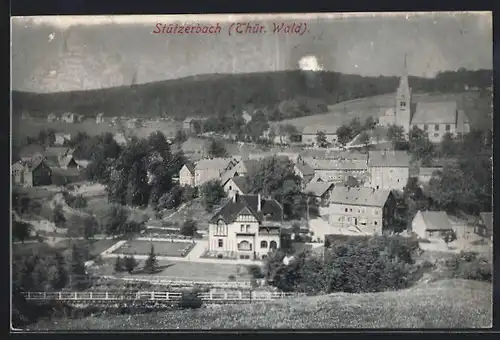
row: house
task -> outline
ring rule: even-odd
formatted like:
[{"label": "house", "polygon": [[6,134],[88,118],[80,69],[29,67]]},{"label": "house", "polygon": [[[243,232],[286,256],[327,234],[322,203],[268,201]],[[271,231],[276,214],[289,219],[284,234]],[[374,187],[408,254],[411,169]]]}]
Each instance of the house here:
[{"label": "house", "polygon": [[281,223],[283,214],[282,206],[276,201],[272,199],[263,199],[260,194],[257,195],[236,195],[209,220],[209,230],[208,237],[209,241],[208,254],[222,258],[257,259],[265,259],[269,252],[279,248],[280,246]]},{"label": "house", "polygon": [[252,115],[250,115],[247,111],[243,111],[242,116],[242,117],[245,122],[245,124],[248,124],[252,119]]},{"label": "house", "polygon": [[73,113],[67,112],[62,114],[61,119],[63,122],[70,123],[75,123],[76,117],[77,116]]},{"label": "house", "polygon": [[336,127],[329,126],[328,130],[326,130],[324,125],[309,125],[304,128],[301,135],[302,135],[301,142],[305,145],[317,145],[317,136],[320,131],[324,133],[326,138],[326,142],[329,144],[336,144],[337,140]]},{"label": "house", "polygon": [[258,169],[259,163],[257,160],[241,160],[235,164],[226,171],[225,171],[221,177],[221,182],[224,186],[229,179],[239,176],[244,176],[253,174]]},{"label": "house", "polygon": [[195,166],[191,163],[187,163],[182,166],[182,167],[179,173],[179,184],[182,186],[189,186],[194,187],[195,170]]},{"label": "house", "polygon": [[58,133],[55,133],[55,145],[63,145],[67,142],[71,140],[71,135],[72,134],[56,132]]},{"label": "house", "polygon": [[73,150],[69,148],[63,147],[50,147],[45,150],[43,154],[43,158],[48,166],[52,168],[59,168],[63,169],[74,168],[78,169],[78,164],[73,157]]},{"label": "house", "polygon": [[416,107],[416,111],[411,122],[411,127],[416,126],[428,134],[429,140],[438,144],[446,133],[450,133],[454,136],[470,132],[469,120],[463,110],[458,109],[457,102],[428,102],[419,102]]},{"label": "house", "polygon": [[369,186],[376,189],[391,190],[403,190],[408,181],[409,175],[409,168],[410,158],[407,152],[403,151],[385,150],[379,151],[370,151],[368,154],[368,165],[370,177],[370,181]]},{"label": "house", "polygon": [[387,126],[395,124],[403,127],[408,137],[412,128],[416,126],[427,133],[431,142],[440,142],[445,133],[449,133],[456,135],[470,132],[469,120],[464,111],[458,108],[458,104],[454,101],[434,102],[424,102],[412,103],[412,91],[409,86],[405,55],[404,68],[396,95],[396,107],[387,109],[385,115],[379,118],[379,124]]},{"label": "house", "polygon": [[311,197],[314,197],[319,205],[323,206],[328,205],[330,197],[334,187],[335,187],[335,183],[329,182],[310,182],[303,191],[304,194]]},{"label": "house", "polygon": [[75,117],[75,121],[79,123],[83,122],[86,118],[86,116],[81,114],[76,114]]},{"label": "house", "polygon": [[493,237],[493,216],[492,212],[481,212],[479,221],[476,226],[475,229],[475,233],[478,235],[483,237],[492,239]]},{"label": "house", "polygon": [[96,116],[96,124],[99,124],[104,123],[104,113],[98,113]]},{"label": "house", "polygon": [[188,117],[182,122],[182,126],[184,130],[192,131],[193,128],[194,118]]},{"label": "house", "polygon": [[54,113],[50,113],[47,117],[47,121],[50,122],[54,122],[58,120],[58,116],[55,114]]},{"label": "house", "polygon": [[141,122],[137,118],[134,118],[127,120],[126,123],[127,128],[131,129],[135,129],[136,128],[141,127]]},{"label": "house", "polygon": [[123,133],[118,133],[114,134],[113,139],[118,143],[116,144],[122,145],[126,145],[127,143],[127,139]]},{"label": "house", "polygon": [[27,161],[31,160],[33,156],[39,153],[39,154],[43,154],[45,150],[46,149],[42,146],[37,144],[31,144],[24,147],[19,151],[19,156],[22,161]]},{"label": "house", "polygon": [[442,239],[449,233],[454,233],[454,231],[448,217],[447,213],[443,211],[418,211],[412,221],[412,231],[418,236],[423,239]]},{"label": "house", "polygon": [[343,230],[373,235],[380,234],[388,229],[392,224],[396,207],[396,200],[393,193],[389,190],[385,190],[362,187],[358,188],[352,188],[340,186],[335,186],[330,194],[329,205],[327,209],[323,210],[328,214],[328,223],[342,232]]},{"label": "house", "polygon": [[21,185],[27,187],[32,187],[50,185],[52,184],[52,171],[42,158],[37,157],[32,160],[26,161],[20,161],[12,166],[12,178],[14,184]]},{"label": "house", "polygon": [[295,174],[301,178],[303,187],[305,188],[308,183],[313,179],[315,175],[315,171],[314,170],[311,166],[304,162],[301,162],[294,165],[294,170]]},{"label": "house", "polygon": [[303,161],[310,165],[314,169],[315,175],[311,181],[321,181],[326,182],[343,181],[350,176],[363,180],[367,177],[368,169],[367,164],[365,160],[358,160],[354,159],[350,160],[340,159],[321,159],[306,157],[302,157]]},{"label": "house", "polygon": [[195,174],[194,185],[197,186],[203,185],[205,183],[212,180],[221,180],[221,176],[234,165],[234,158],[213,158],[211,159],[201,159],[195,166]]},{"label": "house", "polygon": [[433,176],[435,174],[443,170],[443,168],[441,167],[435,166],[437,167],[420,167],[419,172],[418,179],[421,184],[427,184]]},{"label": "house", "polygon": [[233,177],[228,180],[223,184],[224,190],[227,193],[228,197],[233,197],[236,195],[246,195],[250,193],[250,189],[249,185],[248,178],[247,176],[235,176],[237,177]]}]

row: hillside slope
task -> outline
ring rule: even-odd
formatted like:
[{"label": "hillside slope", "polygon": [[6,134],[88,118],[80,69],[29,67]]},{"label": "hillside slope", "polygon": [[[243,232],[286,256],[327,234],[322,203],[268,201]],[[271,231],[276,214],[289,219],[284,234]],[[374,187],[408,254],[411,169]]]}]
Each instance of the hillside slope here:
[{"label": "hillside slope", "polygon": [[[327,104],[335,104],[343,101],[389,93],[395,91],[398,83],[398,77],[369,77],[331,72],[318,72],[310,75],[302,71],[282,71],[276,72],[241,74],[217,74],[183,78],[145,84],[86,91],[65,92],[42,94],[12,91],[13,113],[28,112],[44,116],[51,112],[61,112],[68,111],[91,116],[101,112],[108,116],[145,116],[154,117],[162,115],[183,119],[187,116],[212,116],[217,114],[237,111],[248,105],[273,109],[282,101],[299,97],[313,98]],[[445,72],[432,79],[412,77],[409,80],[413,91],[434,92],[438,91],[449,92],[462,90],[466,84],[485,88],[491,84],[492,70],[478,70],[477,71]]]},{"label": "hillside slope", "polygon": [[29,328],[36,330],[131,329],[205,329],[238,328],[289,328],[296,329],[329,328],[486,328],[492,325],[492,285],[481,282],[461,280],[445,280],[400,291],[390,292],[357,294],[337,293],[326,296],[308,297],[269,304],[261,304],[210,306],[195,310],[172,311],[138,315],[108,315],[104,318],[99,315],[79,319],[51,320],[41,321]]}]

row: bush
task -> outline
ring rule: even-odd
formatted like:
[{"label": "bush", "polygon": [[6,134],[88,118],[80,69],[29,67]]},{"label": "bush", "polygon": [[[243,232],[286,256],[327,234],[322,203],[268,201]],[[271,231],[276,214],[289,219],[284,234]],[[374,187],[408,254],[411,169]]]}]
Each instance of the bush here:
[{"label": "bush", "polygon": [[247,267],[250,275],[252,275],[253,278],[258,279],[264,278],[264,274],[261,267],[257,265],[250,265]]},{"label": "bush", "polygon": [[114,271],[118,273],[120,272],[124,272],[125,271],[124,266],[124,261],[119,255],[116,259],[114,267]]},{"label": "bush", "polygon": [[194,236],[197,230],[197,227],[196,222],[191,219],[187,219],[183,224],[180,230],[181,235],[188,236]]},{"label": "bush", "polygon": [[334,242],[326,252],[326,257],[324,262],[307,251],[294,255],[293,259],[286,266],[283,262],[284,254],[277,254],[268,258],[265,266],[268,280],[276,287],[284,291],[297,291],[312,293],[341,291],[353,293],[382,291],[406,288],[413,284],[421,273],[418,266],[414,265],[412,257],[418,246],[417,242],[399,237],[375,237],[373,238],[348,238],[342,242]]},{"label": "bush", "polygon": [[185,309],[196,309],[202,307],[203,303],[202,299],[199,297],[199,293],[197,291],[193,290],[194,291],[183,292],[181,296],[181,298],[179,302],[179,307]]},{"label": "bush", "polygon": [[236,277],[235,276],[231,274],[231,275],[228,276],[228,279],[231,281],[235,281],[236,279]]},{"label": "bush", "polygon": [[492,274],[493,266],[491,262],[474,252],[463,252],[450,259],[445,262],[445,266],[452,270],[453,274],[451,275],[456,278],[492,282]]}]

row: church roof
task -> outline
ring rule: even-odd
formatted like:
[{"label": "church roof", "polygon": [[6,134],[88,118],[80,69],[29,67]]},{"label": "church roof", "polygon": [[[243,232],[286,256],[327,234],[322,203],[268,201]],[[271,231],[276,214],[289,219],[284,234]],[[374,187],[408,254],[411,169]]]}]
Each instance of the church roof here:
[{"label": "church roof", "polygon": [[[447,102],[421,102],[417,103],[416,110],[411,123],[414,124],[455,124],[457,120],[458,108],[457,103],[453,101]],[[459,113],[465,117],[463,122],[468,122],[467,118],[463,112]]]}]

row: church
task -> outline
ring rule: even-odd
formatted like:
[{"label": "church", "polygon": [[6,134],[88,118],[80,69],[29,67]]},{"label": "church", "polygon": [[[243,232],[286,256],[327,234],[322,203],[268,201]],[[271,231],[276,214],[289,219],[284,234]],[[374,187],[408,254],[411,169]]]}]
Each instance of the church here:
[{"label": "church", "polygon": [[412,91],[409,85],[405,56],[404,68],[396,94],[395,107],[387,109],[384,116],[379,117],[379,124],[383,126],[397,125],[403,127],[407,136],[413,127],[416,126],[427,133],[430,141],[435,143],[439,143],[447,132],[455,136],[461,134],[470,132],[469,120],[464,111],[458,107],[458,103],[454,101],[436,102],[412,102]]}]

